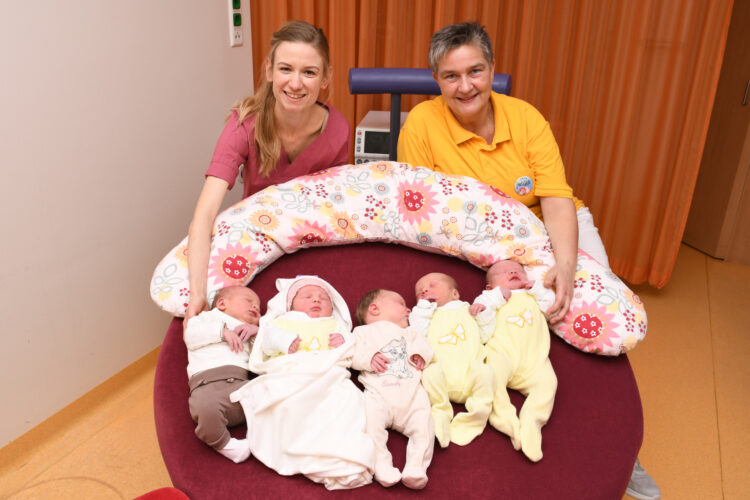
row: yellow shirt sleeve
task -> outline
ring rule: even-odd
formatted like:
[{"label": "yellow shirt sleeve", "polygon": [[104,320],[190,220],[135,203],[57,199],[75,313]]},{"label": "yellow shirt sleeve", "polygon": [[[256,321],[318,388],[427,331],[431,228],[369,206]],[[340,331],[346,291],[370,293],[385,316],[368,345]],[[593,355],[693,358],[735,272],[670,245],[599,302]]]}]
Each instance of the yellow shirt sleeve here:
[{"label": "yellow shirt sleeve", "polygon": [[418,132],[413,124],[419,119],[415,117],[410,124],[408,117],[404,126],[400,132],[397,149],[397,157],[398,161],[408,163],[414,166],[421,166],[434,169],[434,164],[432,150],[428,143],[425,141],[426,137]]}]

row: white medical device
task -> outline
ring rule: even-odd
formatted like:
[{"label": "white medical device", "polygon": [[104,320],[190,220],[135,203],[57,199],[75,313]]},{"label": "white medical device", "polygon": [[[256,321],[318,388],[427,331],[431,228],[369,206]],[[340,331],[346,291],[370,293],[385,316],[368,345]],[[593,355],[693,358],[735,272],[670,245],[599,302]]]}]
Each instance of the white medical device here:
[{"label": "white medical device", "polygon": [[[354,156],[355,164],[365,163],[372,161],[387,161],[389,157],[390,143],[390,113],[387,111],[369,111],[357,126],[355,133]],[[409,112],[401,112],[401,125],[402,127]]]}]

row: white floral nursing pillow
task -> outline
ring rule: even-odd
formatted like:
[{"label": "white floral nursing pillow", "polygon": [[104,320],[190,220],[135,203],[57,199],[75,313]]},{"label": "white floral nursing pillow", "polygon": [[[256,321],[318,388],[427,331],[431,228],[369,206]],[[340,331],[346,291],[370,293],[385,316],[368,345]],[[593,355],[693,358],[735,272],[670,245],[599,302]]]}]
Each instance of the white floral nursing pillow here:
[{"label": "white floral nursing pillow", "polygon": [[[270,187],[236,204],[219,215],[213,232],[208,273],[208,299],[212,299],[217,290],[227,285],[246,284],[258,273],[282,255],[311,246],[355,243],[367,240],[397,242],[426,250],[460,257],[483,269],[500,259],[512,258],[524,264],[531,279],[541,280],[554,261],[547,233],[542,223],[527,207],[494,188],[467,177],[447,175],[401,163],[380,162],[336,167]],[[580,250],[571,307],[564,321],[554,326],[553,331],[570,344],[583,351],[614,356],[630,350],[645,336],[647,321],[643,303],[617,276]],[[151,297],[162,309],[182,317],[187,305],[189,285],[185,239],[157,265],[151,284]]]}]

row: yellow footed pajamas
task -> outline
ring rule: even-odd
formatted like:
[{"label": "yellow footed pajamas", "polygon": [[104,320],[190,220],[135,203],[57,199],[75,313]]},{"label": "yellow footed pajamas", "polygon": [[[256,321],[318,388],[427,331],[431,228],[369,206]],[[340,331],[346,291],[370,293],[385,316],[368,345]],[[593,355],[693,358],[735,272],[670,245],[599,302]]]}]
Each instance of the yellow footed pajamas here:
[{"label": "yellow footed pajamas", "polygon": [[[529,293],[520,290],[513,293],[507,303],[498,308],[495,332],[487,344],[487,362],[494,372],[496,387],[489,421],[493,427],[509,436],[515,449],[521,449],[528,458],[535,462],[542,458],[542,440],[541,429],[550,418],[557,386],[557,379],[548,357],[550,341],[546,319],[533,296]],[[527,397],[517,418],[515,408],[510,401],[506,387],[517,390]]]},{"label": "yellow footed pajamas", "polygon": [[[469,304],[461,301],[453,301],[438,308],[425,301],[420,301],[411,313],[410,323],[420,331],[426,331],[428,339],[435,353],[432,363],[422,373],[422,383],[430,399],[436,435],[441,447],[447,447],[450,442],[460,445],[466,445],[483,432],[492,407],[494,380],[491,368],[484,363],[484,351],[478,325],[469,312]],[[454,415],[450,401],[465,404],[466,411]]]}]

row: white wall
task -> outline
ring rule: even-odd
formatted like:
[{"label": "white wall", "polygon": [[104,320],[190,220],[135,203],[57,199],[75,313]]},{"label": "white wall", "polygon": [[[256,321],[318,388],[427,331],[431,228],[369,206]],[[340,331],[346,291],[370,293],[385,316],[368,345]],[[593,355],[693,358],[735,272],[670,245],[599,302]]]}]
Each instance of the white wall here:
[{"label": "white wall", "polygon": [[242,0],[245,46],[229,49],[227,0],[35,0],[5,0],[0,7],[0,289],[0,401],[0,447],[8,443],[159,345],[171,318],[149,300],[149,280],[156,264],[184,235],[225,114],[235,100],[252,92],[252,75],[248,0]]}]

